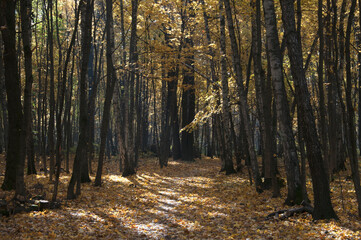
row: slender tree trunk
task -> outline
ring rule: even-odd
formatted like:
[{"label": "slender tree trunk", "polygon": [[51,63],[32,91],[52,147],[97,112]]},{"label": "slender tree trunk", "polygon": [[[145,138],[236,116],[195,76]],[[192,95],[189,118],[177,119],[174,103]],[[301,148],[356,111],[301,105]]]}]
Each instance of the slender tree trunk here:
[{"label": "slender tree trunk", "polygon": [[[168,165],[168,160],[170,148],[170,134],[169,113],[169,102],[170,104],[169,98],[170,94],[167,91],[167,81],[163,80],[162,82],[161,93],[161,122],[160,143],[160,147],[159,145],[160,150],[158,155],[159,159],[160,166],[161,168]],[[165,79],[165,67],[163,66],[162,74]]]},{"label": "slender tree trunk", "polygon": [[136,66],[138,58],[137,52],[137,18],[138,4],[138,0],[132,0],[132,14],[130,43],[129,52],[129,56],[130,72],[129,77],[126,81],[125,86],[125,108],[126,118],[125,123],[126,132],[125,130],[126,142],[126,155],[124,163],[124,168],[123,175],[124,177],[135,174],[135,156],[134,149],[135,139],[134,128],[134,87],[136,71]]},{"label": "slender tree trunk", "polygon": [[351,62],[351,54],[350,47],[351,33],[356,5],[356,0],[352,0],[350,10],[349,16],[347,24],[345,44],[346,69],[346,99],[347,111],[348,123],[347,121],[348,131],[349,151],[350,162],[352,174],[352,177],[355,189],[358,206],[358,214],[361,218],[361,191],[359,169],[359,163],[357,154],[356,137],[356,132],[354,110],[351,93],[352,91],[352,85]]},{"label": "slender tree trunk", "polygon": [[[182,120],[182,129],[184,128],[193,121],[195,114],[195,100],[194,77],[194,69],[187,67],[183,69],[183,80],[182,87],[183,85],[182,99],[182,110],[181,114]],[[185,66],[193,66],[194,61],[193,38],[192,40],[193,31],[190,25],[195,16],[194,10],[191,6],[192,1],[185,1],[184,5],[185,9],[182,16],[182,30],[185,36],[183,44],[182,49],[184,49],[185,61]],[[186,129],[181,132],[181,138],[182,160],[185,161],[194,161],[194,134],[192,129]]]},{"label": "slender tree trunk", "polygon": [[[20,4],[22,35],[24,53],[25,63],[25,76],[24,101],[24,107],[23,131],[23,135],[22,137],[25,142],[23,150],[22,154],[23,162],[25,161],[27,150],[31,149],[32,137],[33,136],[31,132],[32,128],[32,101],[31,103],[33,78],[32,69],[32,61],[31,38],[31,23],[32,1],[30,0],[21,0]],[[35,173],[35,167],[34,158],[28,158],[28,173],[30,174]]]},{"label": "slender tree trunk", "polygon": [[[87,132],[88,128],[87,95],[87,89],[86,78],[89,56],[90,53],[92,16],[93,0],[87,0],[84,6],[81,6],[80,10],[82,15],[81,32],[82,30],[82,43],[81,47],[82,57],[80,79],[80,116],[79,123],[80,133],[78,145],[76,151],[76,155],[74,161],[73,169],[73,173],[70,181],[68,186],[67,199],[73,199],[77,197],[75,196],[80,195],[81,188],[80,190],[81,177],[85,175],[82,173],[84,170],[89,179],[87,168],[84,168],[84,165],[88,166],[87,159]],[[74,193],[75,183],[76,185],[76,192]]]},{"label": "slender tree trunk", "polygon": [[[361,53],[359,50],[358,55],[358,132],[359,152],[361,156]],[[359,11],[359,17],[358,15],[359,21],[359,25],[360,29],[359,36],[359,42],[358,47],[360,50],[361,46],[361,0],[358,1]],[[1,65],[0,67],[1,69]]]},{"label": "slender tree trunk", "polygon": [[283,147],[287,178],[288,194],[285,203],[289,205],[298,204],[302,202],[301,185],[299,163],[297,156],[297,152],[294,138],[292,130],[292,124],[288,104],[287,96],[284,84],[281,50],[278,37],[274,4],[273,0],[264,0],[264,8],[266,31],[267,40],[273,85],[276,104],[276,109],[279,126],[279,131]]},{"label": "slender tree trunk", "polygon": [[320,145],[317,134],[314,117],[312,110],[305,74],[303,68],[301,45],[295,27],[295,17],[293,1],[291,0],[281,0],[282,18],[285,30],[286,42],[291,65],[291,71],[294,81],[296,93],[296,97],[297,105],[300,109],[301,122],[302,132],[304,137],[307,150],[307,156],[310,168],[313,184],[314,197],[315,201],[313,215],[313,219],[320,219],[337,218],[337,216],[333,209],[330,197],[330,190]]},{"label": "slender tree trunk", "polygon": [[223,12],[223,1],[221,0],[219,1],[220,17],[220,54],[221,58],[220,62],[221,68],[222,97],[222,122],[223,140],[222,142],[224,145],[222,149],[223,153],[221,153],[222,159],[224,163],[224,170],[226,171],[226,175],[228,175],[236,172],[233,165],[232,154],[231,145],[232,147],[230,128],[230,114],[229,116],[230,111],[229,98],[228,75],[226,59],[226,48],[225,25],[225,20]]},{"label": "slender tree trunk", "polygon": [[319,57],[317,73],[318,73],[318,79],[319,101],[320,123],[319,121],[320,129],[322,149],[324,154],[324,160],[326,173],[329,179],[330,174],[328,154],[328,144],[327,137],[328,139],[326,120],[326,114],[324,96],[324,87],[323,74],[324,64],[323,66],[324,60],[324,50],[323,17],[323,11],[322,6],[323,8],[322,0],[318,0],[318,23],[319,45]]},{"label": "slender tree trunk", "polygon": [[271,100],[272,96],[270,90],[272,89],[267,89],[265,75],[264,71],[262,67],[262,46],[261,23],[261,11],[260,0],[251,0],[251,6],[255,9],[255,13],[252,18],[252,40],[253,46],[252,48],[254,68],[257,107],[258,113],[258,118],[260,122],[260,126],[262,138],[262,155],[264,164],[263,165],[265,170],[264,175],[265,179],[265,183],[271,182],[272,174],[272,141],[272,137],[271,110]]},{"label": "slender tree trunk", "polygon": [[253,133],[251,124],[249,118],[249,110],[247,102],[247,96],[243,85],[242,66],[241,68],[239,49],[237,43],[233,22],[232,13],[230,4],[230,0],[224,0],[226,16],[227,18],[229,34],[231,42],[232,56],[233,67],[235,71],[236,77],[237,89],[240,94],[240,105],[244,127],[248,144],[248,148],[251,164],[253,177],[255,182],[255,187],[258,192],[262,192],[262,183],[259,171],[257,159],[254,146]]},{"label": "slender tree trunk", "polygon": [[62,117],[63,113],[64,103],[66,92],[66,84],[67,76],[68,64],[70,60],[72,50],[74,45],[78,27],[79,15],[81,4],[76,10],[75,23],[74,30],[72,34],[71,40],[66,54],[61,82],[58,83],[59,87],[58,92],[59,90],[58,108],[56,120],[57,133],[56,152],[56,165],[55,180],[52,201],[55,202],[57,198],[58,189],[60,172],[61,168],[62,154],[62,149],[61,149],[63,138],[63,125],[64,119],[62,122]]},{"label": "slender tree trunk", "polygon": [[54,139],[55,117],[55,102],[54,79],[54,59],[53,26],[53,0],[48,0],[47,20],[48,22],[48,40],[49,56],[48,58],[50,62],[50,66],[49,70],[50,74],[50,81],[49,104],[49,111],[50,109],[49,117],[48,140],[48,144],[50,159],[50,164],[49,162],[50,170],[50,181],[54,180],[53,179],[54,169]]},{"label": "slender tree trunk", "polygon": [[113,6],[112,0],[106,0],[106,16],[107,20],[106,27],[107,45],[106,49],[107,67],[107,84],[103,112],[103,116],[101,126],[100,140],[101,140],[96,177],[94,184],[96,186],[101,186],[101,179],[103,166],[103,162],[105,149],[105,142],[107,133],[109,130],[110,112],[111,102],[113,97],[114,87],[115,89],[116,78],[115,71],[113,63],[114,41],[113,20]]}]

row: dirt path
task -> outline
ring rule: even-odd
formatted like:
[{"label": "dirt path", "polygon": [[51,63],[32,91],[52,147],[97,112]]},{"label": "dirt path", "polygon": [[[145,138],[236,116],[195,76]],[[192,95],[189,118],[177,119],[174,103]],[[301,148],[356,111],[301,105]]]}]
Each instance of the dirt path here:
[{"label": "dirt path", "polygon": [[[270,212],[284,208],[282,199],[272,199],[270,191],[258,195],[249,183],[247,175],[238,174],[230,176],[219,173],[219,160],[208,159],[198,160],[194,163],[171,162],[167,168],[161,169],[157,166],[157,160],[153,158],[141,161],[136,177],[123,178],[111,171],[117,168],[115,163],[106,163],[107,174],[104,179],[103,188],[95,187],[91,184],[83,184],[81,197],[74,201],[63,201],[63,208],[58,210],[18,214],[7,218],[0,218],[0,239],[143,239],[284,239],[355,238],[361,238],[361,233],[355,230],[361,229],[360,223],[346,215],[340,214],[340,203],[336,193],[334,197],[334,206],[342,221],[314,222],[308,214],[299,215],[284,221],[274,220],[266,221],[265,216]],[[41,174],[36,177],[27,177],[28,187],[38,182],[47,186],[49,197],[52,187]],[[64,199],[69,176],[62,176],[59,198]]]}]

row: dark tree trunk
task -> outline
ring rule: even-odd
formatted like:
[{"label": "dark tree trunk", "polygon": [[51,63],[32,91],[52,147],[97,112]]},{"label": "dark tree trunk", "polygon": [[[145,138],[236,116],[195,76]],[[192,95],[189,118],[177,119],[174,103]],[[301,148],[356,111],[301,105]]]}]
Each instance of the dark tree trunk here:
[{"label": "dark tree trunk", "polygon": [[49,104],[49,111],[50,109],[49,117],[48,140],[48,144],[50,159],[50,164],[49,162],[50,170],[50,181],[54,180],[53,179],[54,169],[54,139],[55,117],[55,102],[54,79],[54,49],[53,44],[54,46],[53,39],[53,0],[48,0],[47,20],[48,22],[48,42],[49,54],[48,59],[50,62],[50,66],[49,70],[50,74],[50,81]]},{"label": "dark tree trunk", "polygon": [[[361,53],[359,50],[358,55],[358,137],[359,147],[358,145],[360,156],[361,154]],[[361,46],[361,0],[358,1],[359,11],[359,17],[358,15],[360,31],[358,37],[358,47],[360,50]],[[1,69],[1,65],[0,67]]]},{"label": "dark tree trunk", "polygon": [[132,0],[132,12],[131,31],[129,51],[129,57],[130,71],[129,78],[124,81],[126,81],[125,86],[125,119],[126,125],[125,123],[126,132],[125,130],[126,142],[126,155],[124,163],[124,168],[123,175],[124,177],[135,174],[135,155],[134,150],[135,150],[134,118],[134,87],[136,71],[136,66],[138,58],[137,52],[137,18],[138,4],[138,0]]},{"label": "dark tree trunk", "polygon": [[109,131],[110,111],[111,103],[113,96],[114,89],[116,81],[116,78],[113,61],[114,43],[113,18],[112,13],[113,15],[113,5],[112,0],[106,0],[106,16],[107,20],[106,25],[107,47],[106,48],[107,70],[107,84],[103,112],[103,116],[101,126],[100,141],[101,141],[100,145],[98,163],[95,182],[94,183],[95,186],[101,186],[101,179],[103,166],[103,162],[105,150],[105,144],[107,132]]},{"label": "dark tree trunk", "polygon": [[253,177],[255,182],[255,187],[258,192],[262,192],[262,181],[259,172],[258,164],[254,146],[254,143],[252,127],[249,118],[249,110],[247,102],[247,97],[246,92],[244,88],[243,81],[242,67],[240,61],[240,55],[236,37],[233,23],[232,12],[229,0],[224,0],[225,8],[226,15],[228,24],[229,36],[231,41],[232,57],[233,66],[236,76],[237,89],[240,95],[240,106],[241,112],[248,145],[248,149],[252,170]]},{"label": "dark tree trunk", "polygon": [[324,64],[323,66],[324,60],[324,50],[323,17],[323,11],[322,6],[323,8],[322,0],[318,0],[318,23],[319,45],[319,57],[317,73],[318,75],[318,82],[319,98],[319,102],[320,122],[319,120],[321,139],[322,149],[324,154],[324,158],[325,168],[328,179],[330,174],[329,166],[328,149],[328,138],[326,120],[326,115],[324,95],[324,85],[323,74]]},{"label": "dark tree trunk", "polygon": [[272,138],[271,109],[272,97],[271,86],[266,86],[266,80],[264,71],[262,67],[262,46],[261,23],[261,11],[260,0],[251,0],[251,6],[255,9],[255,13],[252,18],[252,42],[254,70],[255,80],[257,108],[258,112],[258,117],[260,122],[260,126],[262,138],[262,152],[264,172],[265,183],[271,181],[272,177]]},{"label": "dark tree trunk", "polygon": [[[182,85],[183,89],[182,96],[182,129],[184,128],[193,121],[195,114],[195,100],[194,77],[194,69],[187,67],[183,69],[183,81]],[[193,66],[194,61],[193,42],[192,35],[193,33],[189,24],[195,16],[194,11],[190,5],[192,1],[186,1],[186,5],[185,8],[187,9],[188,15],[183,14],[182,19],[182,24],[183,30],[186,36],[184,40],[183,46],[185,57],[185,66]],[[182,161],[194,161],[194,134],[192,129],[186,129],[181,132],[181,139]]]},{"label": "dark tree trunk", "polygon": [[34,158],[31,152],[33,140],[32,127],[32,104],[31,100],[32,96],[32,85],[33,81],[32,68],[32,61],[31,38],[31,24],[32,0],[21,0],[20,3],[21,20],[22,36],[24,53],[25,63],[25,76],[24,101],[24,106],[23,133],[23,137],[25,142],[22,154],[23,161],[25,162],[26,154],[29,150],[30,154],[28,156],[28,174],[36,174]]},{"label": "dark tree trunk", "polygon": [[[158,156],[159,158],[159,163],[161,168],[168,165],[168,160],[170,148],[170,134],[169,113],[169,97],[166,96],[170,94],[167,94],[167,81],[163,80],[162,82],[161,95],[161,122],[160,143]],[[165,72],[165,68],[161,71]],[[165,73],[162,74],[165,75]]]},{"label": "dark tree trunk", "polygon": [[76,9],[74,30],[72,36],[66,55],[61,82],[59,82],[59,89],[58,108],[56,120],[57,133],[56,154],[56,165],[55,180],[52,201],[55,202],[57,198],[58,189],[60,172],[61,168],[62,154],[61,145],[62,147],[63,133],[63,125],[64,119],[62,122],[62,115],[64,106],[64,102],[66,93],[66,84],[67,76],[68,64],[70,60],[72,49],[75,42],[76,35],[78,27],[79,14],[81,5]]},{"label": "dark tree trunk", "polygon": [[[7,106],[6,91],[5,82],[4,71],[3,50],[3,44],[0,44],[0,107],[2,110],[2,124],[3,134],[0,136],[3,148],[7,153],[8,129],[8,123]],[[0,35],[0,43],[2,43],[3,42],[1,33]]]},{"label": "dark tree trunk", "polygon": [[236,172],[233,165],[232,154],[232,150],[231,148],[232,144],[231,140],[230,123],[230,109],[229,98],[228,75],[226,57],[226,48],[225,25],[225,20],[223,10],[223,1],[221,0],[219,1],[220,17],[220,54],[221,58],[220,62],[221,68],[221,73],[222,95],[222,120],[223,141],[220,142],[223,144],[221,156],[224,163],[224,170],[226,171],[226,175],[228,175]]},{"label": "dark tree trunk", "polygon": [[[74,199],[78,195],[80,195],[80,182],[86,180],[90,181],[88,173],[87,162],[87,132],[88,128],[87,95],[87,84],[86,77],[88,65],[90,51],[91,41],[91,32],[93,5],[94,2],[91,0],[87,0],[83,6],[79,7],[82,15],[81,31],[82,31],[82,41],[81,47],[82,57],[80,77],[80,116],[79,123],[80,133],[78,145],[76,151],[76,155],[74,160],[72,176],[68,186],[67,199]],[[76,192],[74,193],[75,183],[76,185]],[[83,177],[87,175],[87,179]]]},{"label": "dark tree trunk", "polygon": [[9,128],[8,135],[8,149],[6,159],[5,177],[2,186],[2,190],[9,190],[16,189],[16,194],[24,195],[25,191],[24,174],[24,162],[21,154],[25,147],[25,139],[23,139],[23,115],[21,101],[21,87],[17,65],[17,56],[15,44],[16,43],[15,34],[15,21],[16,1],[10,1],[2,0],[0,3],[0,26],[8,26],[5,28],[1,28],[2,36],[4,47],[5,86],[6,86]]},{"label": "dark tree trunk", "polygon": [[330,197],[330,190],[322,155],[320,143],[318,139],[313,112],[310,101],[310,94],[309,94],[303,66],[303,62],[301,46],[295,27],[295,17],[293,1],[291,0],[281,0],[282,18],[285,30],[286,42],[291,65],[291,71],[294,81],[296,93],[296,97],[297,105],[300,109],[301,130],[305,141],[307,152],[307,156],[310,168],[313,183],[314,201],[314,206],[313,219],[322,219],[337,218],[337,216],[333,209]]},{"label": "dark tree trunk", "polygon": [[357,154],[356,137],[355,116],[351,93],[352,91],[352,85],[351,62],[351,53],[350,48],[351,32],[354,19],[354,15],[356,6],[356,0],[352,0],[347,24],[345,44],[346,69],[346,98],[347,114],[347,118],[349,149],[348,149],[352,174],[352,178],[354,185],[358,206],[358,214],[361,218],[361,191],[359,169],[359,163]]}]

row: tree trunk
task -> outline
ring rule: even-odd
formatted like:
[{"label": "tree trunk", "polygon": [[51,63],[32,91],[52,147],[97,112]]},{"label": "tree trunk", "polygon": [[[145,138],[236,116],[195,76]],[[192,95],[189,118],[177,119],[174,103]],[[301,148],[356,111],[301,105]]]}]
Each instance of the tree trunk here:
[{"label": "tree trunk", "polygon": [[55,202],[57,198],[58,189],[61,166],[62,156],[62,152],[61,148],[63,136],[63,126],[62,117],[63,110],[66,91],[66,84],[67,76],[68,64],[70,60],[72,49],[75,42],[76,35],[78,27],[79,14],[81,5],[81,2],[76,10],[74,32],[73,30],[72,36],[66,55],[61,82],[58,83],[59,87],[58,92],[59,90],[58,108],[56,120],[57,133],[56,154],[56,165],[55,180],[52,201]]},{"label": "tree trunk", "polygon": [[350,10],[349,16],[347,24],[345,44],[346,68],[346,96],[347,114],[347,118],[349,149],[348,149],[352,174],[352,178],[354,185],[358,206],[358,214],[361,218],[361,191],[359,169],[359,163],[357,154],[356,137],[355,116],[351,93],[352,91],[352,85],[351,62],[351,57],[350,44],[351,33],[356,5],[356,0],[352,0]]},{"label": "tree trunk", "polygon": [[262,183],[259,171],[257,159],[254,146],[253,133],[251,124],[249,118],[249,110],[247,102],[247,96],[243,84],[242,69],[240,61],[240,56],[234,29],[232,14],[231,8],[229,0],[224,0],[225,8],[226,15],[228,24],[229,36],[231,41],[232,57],[233,66],[236,76],[237,89],[240,95],[240,107],[245,131],[248,144],[248,150],[250,158],[253,176],[255,183],[255,185],[257,192],[262,192]]},{"label": "tree trunk", "polygon": [[268,49],[271,68],[271,73],[273,82],[273,86],[276,104],[276,109],[279,126],[279,131],[283,147],[285,164],[286,169],[288,190],[287,198],[285,202],[288,205],[300,204],[302,200],[300,173],[299,164],[295,142],[292,130],[292,124],[288,104],[287,96],[284,84],[281,50],[278,37],[276,21],[276,17],[273,0],[264,0],[264,8],[266,31]]},{"label": "tree trunk", "polygon": [[307,84],[303,67],[303,62],[301,46],[295,27],[295,17],[293,1],[291,0],[281,0],[282,18],[285,30],[286,42],[291,65],[291,71],[294,81],[296,93],[296,97],[297,105],[300,109],[301,130],[305,141],[307,152],[307,156],[310,168],[312,178],[314,195],[314,206],[313,219],[322,219],[337,218],[337,216],[333,209],[330,197],[330,190],[326,172],[321,151],[321,147],[318,138],[316,129],[314,116],[312,110]]},{"label": "tree trunk", "polygon": [[4,47],[5,86],[6,86],[9,128],[8,135],[8,149],[6,159],[5,177],[2,186],[2,190],[9,190],[16,189],[16,194],[24,195],[25,191],[24,174],[24,162],[21,153],[25,147],[25,139],[22,139],[23,136],[22,131],[24,131],[23,126],[23,115],[21,101],[21,95],[20,82],[17,65],[18,64],[17,60],[15,32],[15,21],[16,1],[10,1],[2,0],[0,3],[0,26],[8,26],[5,28],[1,28],[2,36]]},{"label": "tree trunk", "polygon": [[[161,125],[160,140],[160,144],[159,148],[160,150],[158,155],[159,159],[160,166],[161,168],[168,165],[168,161],[170,146],[170,135],[169,114],[169,102],[170,104],[169,97],[166,95],[170,96],[169,92],[167,95],[167,81],[163,80],[162,79],[161,98]],[[163,65],[163,77],[165,78],[165,68]]]},{"label": "tree trunk", "polygon": [[221,59],[220,59],[222,91],[222,122],[223,140],[222,142],[224,145],[222,149],[223,153],[221,153],[222,159],[224,163],[224,170],[226,171],[226,175],[228,175],[236,172],[233,165],[232,155],[232,151],[231,146],[232,146],[230,128],[230,117],[229,112],[230,114],[229,94],[228,79],[227,74],[228,76],[226,57],[226,48],[225,25],[225,20],[223,12],[223,1],[221,0],[219,1],[220,17],[220,53]]},{"label": "tree trunk", "polygon": [[137,52],[137,18],[138,4],[138,0],[132,0],[132,14],[130,43],[129,52],[129,57],[130,73],[128,79],[126,79],[125,88],[125,111],[126,115],[125,120],[126,151],[126,155],[124,163],[124,168],[123,175],[124,177],[135,174],[135,159],[134,146],[135,142],[134,125],[134,87],[136,71],[136,66],[138,58]]},{"label": "tree trunk", "polygon": [[48,22],[48,42],[49,54],[48,59],[50,62],[50,66],[49,70],[50,74],[50,81],[49,104],[49,111],[50,109],[49,117],[48,140],[48,144],[50,159],[50,164],[49,162],[50,170],[50,181],[54,180],[53,179],[54,169],[54,139],[55,117],[55,102],[54,79],[54,62],[53,31],[53,0],[48,0],[47,20]]},{"label": "tree trunk", "polygon": [[[2,113],[3,133],[0,137],[3,138],[0,140],[3,144],[3,148],[7,153],[7,149],[8,143],[7,145],[8,137],[8,124],[7,107],[6,90],[5,83],[4,70],[3,51],[3,45],[4,44],[0,44],[0,106],[2,110]],[[0,35],[0,42],[2,43],[3,42],[1,33]]]},{"label": "tree trunk", "polygon": [[[87,0],[83,6],[80,9],[82,16],[81,30],[82,32],[82,41],[81,47],[82,57],[80,79],[79,83],[80,85],[80,116],[79,123],[80,133],[78,145],[76,151],[76,155],[74,160],[72,176],[68,186],[67,199],[74,199],[78,195],[80,195],[80,186],[81,180],[87,180],[82,177],[86,174],[90,182],[88,174],[87,167],[83,167],[88,165],[87,160],[87,132],[88,128],[87,95],[87,84],[86,77],[88,65],[90,51],[91,39],[91,32],[93,5],[94,2],[91,0]],[[76,185],[76,192],[74,192],[75,183]]]},{"label": "tree trunk", "polygon": [[272,137],[271,110],[272,96],[271,92],[271,88],[267,88],[266,84],[265,75],[264,71],[262,67],[262,46],[261,23],[261,11],[260,0],[251,0],[251,6],[255,9],[255,13],[252,18],[252,48],[254,68],[254,72],[256,92],[256,97],[258,114],[258,118],[260,122],[260,126],[262,139],[262,156],[264,164],[264,173],[265,183],[270,182],[272,178],[272,160],[273,156],[272,151]]},{"label": "tree trunk", "polygon": [[114,87],[115,89],[116,78],[115,71],[113,63],[114,41],[113,20],[113,5],[112,0],[106,0],[106,17],[107,19],[106,26],[107,48],[106,46],[107,69],[107,84],[103,112],[103,116],[101,126],[100,141],[101,141],[100,145],[98,161],[98,165],[96,174],[96,178],[94,184],[96,186],[101,186],[101,179],[103,166],[103,162],[105,149],[105,144],[107,132],[109,131],[110,112],[111,102],[113,97]]},{"label": "tree trunk", "polygon": [[[182,129],[184,128],[193,121],[195,114],[195,100],[194,77],[194,70],[187,67],[183,69],[183,81],[182,85],[183,89],[182,96]],[[185,61],[185,66],[193,66],[194,60],[193,40],[192,37],[193,32],[190,28],[189,23],[194,19],[195,15],[194,11],[190,5],[192,1],[186,1],[185,4],[186,11],[188,14],[183,13],[182,20],[182,24],[183,30],[186,36],[184,40],[184,44],[182,48],[184,49]],[[181,132],[181,139],[182,161],[194,161],[194,134],[192,129],[186,129]]]}]

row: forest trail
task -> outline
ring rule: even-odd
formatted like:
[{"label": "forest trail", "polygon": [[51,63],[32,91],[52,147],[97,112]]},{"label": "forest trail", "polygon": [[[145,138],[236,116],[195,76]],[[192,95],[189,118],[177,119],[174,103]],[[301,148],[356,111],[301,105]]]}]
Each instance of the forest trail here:
[{"label": "forest trail", "polygon": [[[40,212],[23,213],[0,218],[0,239],[247,239],[361,239],[361,223],[352,215],[357,213],[356,204],[348,201],[355,201],[351,182],[342,181],[347,213],[342,208],[339,193],[340,185],[336,180],[332,186],[333,203],[341,221],[313,221],[310,215],[305,213],[283,220],[265,220],[266,216],[273,211],[288,208],[282,205],[285,194],[285,188],[282,189],[282,199],[272,199],[269,191],[259,194],[254,190],[254,186],[250,186],[247,174],[236,174],[229,176],[219,173],[220,163],[218,159],[205,158],[192,163],[170,161],[168,167],[160,169],[156,158],[141,159],[136,176],[124,178],[117,174],[118,165],[113,161],[105,163],[106,168],[102,187],[94,187],[92,183],[83,185],[81,195],[77,200],[65,201],[66,188],[70,175],[62,174],[58,198],[62,200],[63,208],[56,210],[47,210]],[[46,197],[50,199],[52,186],[42,174],[35,176],[27,176],[28,189],[38,182],[43,184],[48,192]],[[10,196],[10,192],[0,192]],[[94,181],[94,174],[90,177]]]}]

